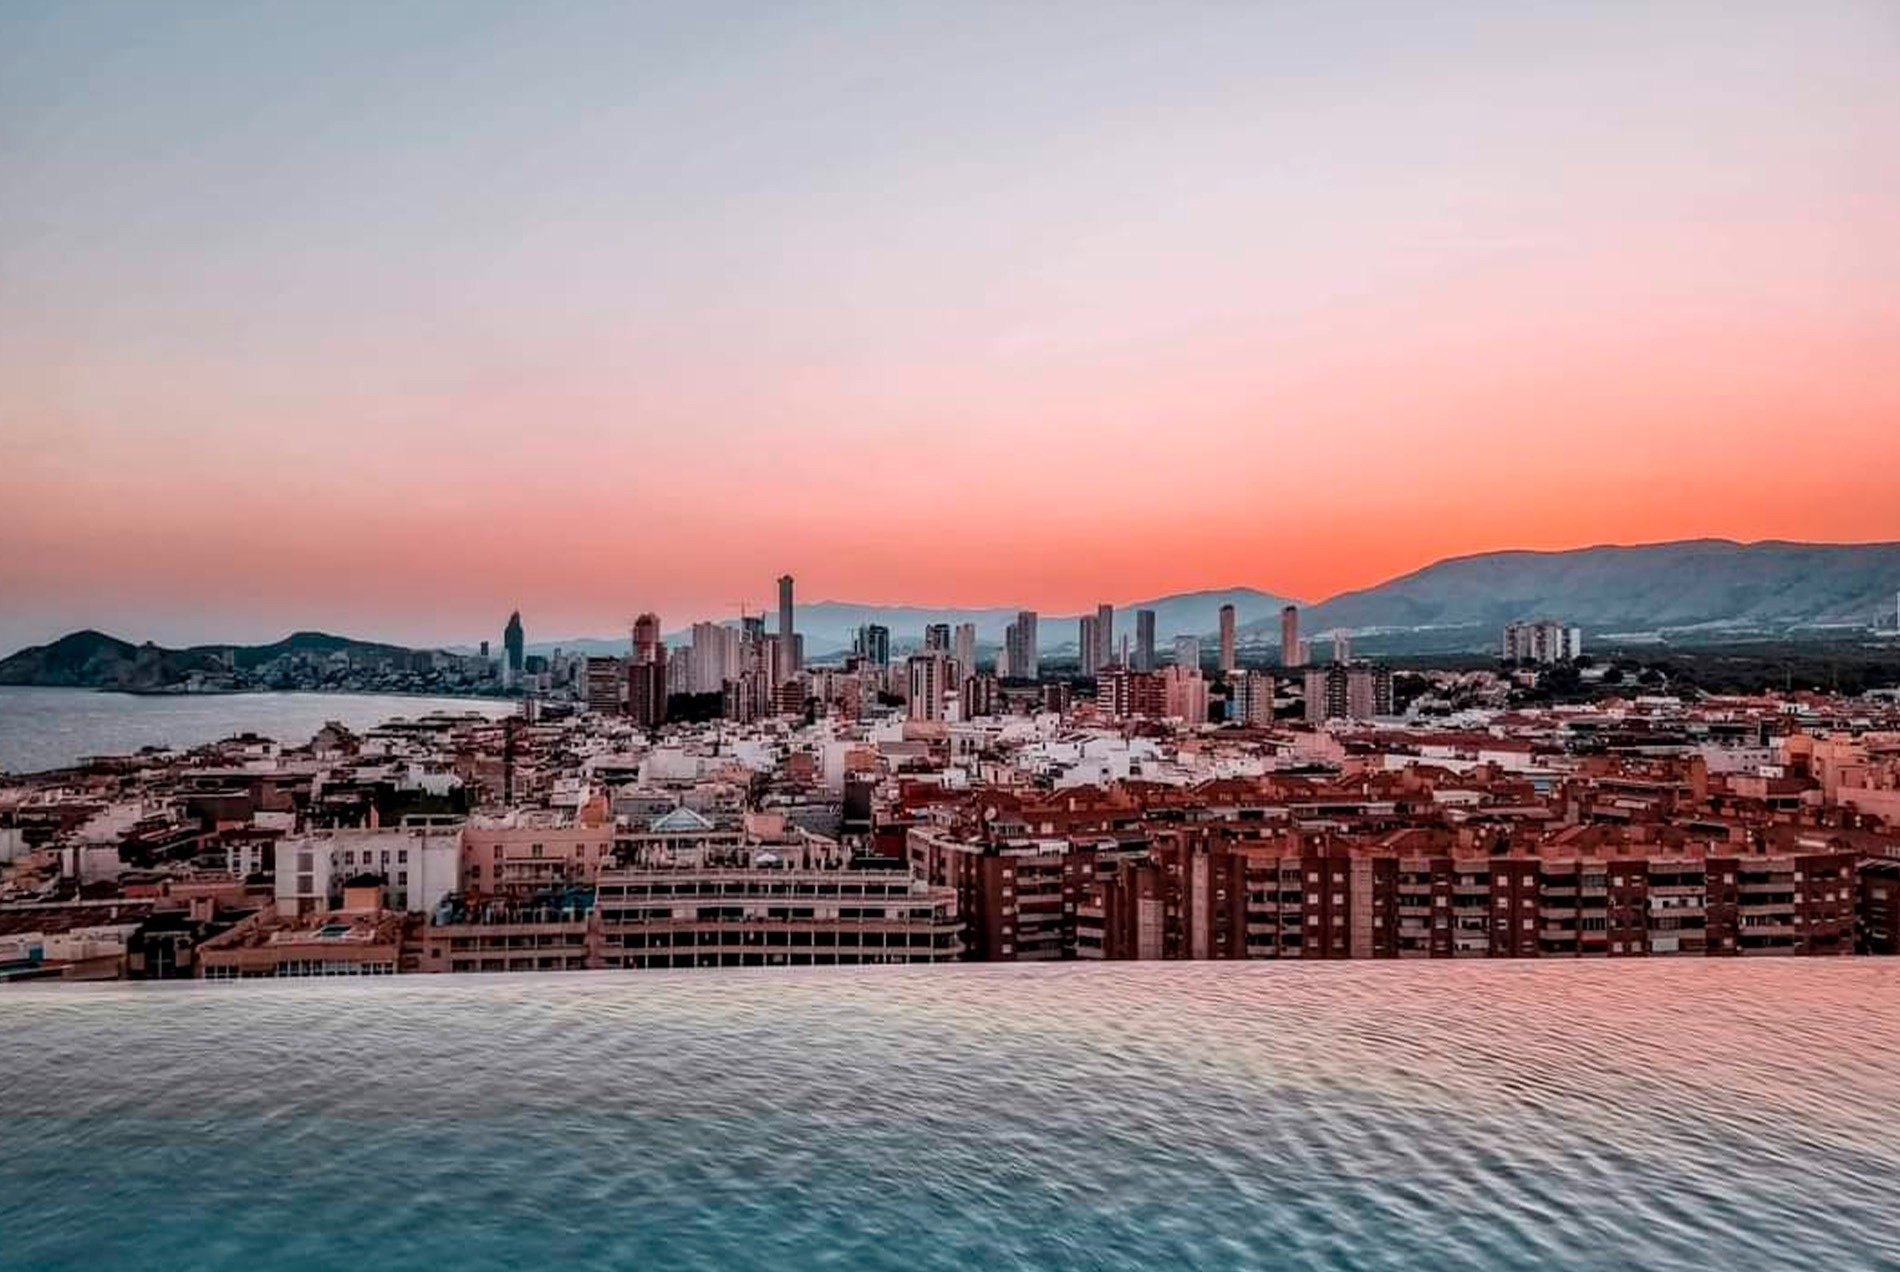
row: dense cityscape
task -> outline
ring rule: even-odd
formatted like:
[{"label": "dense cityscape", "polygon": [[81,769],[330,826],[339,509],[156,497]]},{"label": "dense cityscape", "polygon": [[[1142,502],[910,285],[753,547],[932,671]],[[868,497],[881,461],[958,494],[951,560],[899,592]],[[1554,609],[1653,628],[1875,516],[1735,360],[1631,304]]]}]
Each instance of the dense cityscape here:
[{"label": "dense cityscape", "polygon": [[1029,3],[12,0],[0,27],[0,1272],[625,1272],[1489,1272],[1900,1271],[1900,482],[1900,1]]},{"label": "dense cityscape", "polygon": [[[774,615],[695,625],[671,648],[654,613],[635,620],[626,655],[529,655],[519,613],[469,670],[523,696],[513,716],[433,715],[355,733],[334,724],[308,740],[244,736],[185,750],[102,756],[0,788],[0,978],[173,979],[1091,959],[1477,958],[1892,954],[1900,951],[1900,701],[1889,693],[1682,694],[1589,658],[1580,629],[1549,617],[1506,625],[1494,669],[1405,672],[1353,656],[1349,632],[1303,638],[1297,608],[1283,610],[1278,648],[1241,658],[1231,605],[1210,616],[1215,639],[1161,633],[1150,610],[1119,634],[1113,606],[1082,617],[1059,665],[1033,611],[1019,613],[998,648],[979,648],[972,623],[903,634],[866,624],[849,654],[807,662],[788,575]],[[1540,703],[1524,691],[1555,675],[1594,686],[1588,702]]]}]

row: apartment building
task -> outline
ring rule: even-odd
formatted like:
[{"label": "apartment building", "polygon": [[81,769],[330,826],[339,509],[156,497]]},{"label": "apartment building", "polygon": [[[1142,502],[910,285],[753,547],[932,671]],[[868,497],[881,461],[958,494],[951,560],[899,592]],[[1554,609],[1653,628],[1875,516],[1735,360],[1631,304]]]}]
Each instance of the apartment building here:
[{"label": "apartment building", "polygon": [[611,862],[615,835],[613,822],[601,806],[579,817],[552,809],[518,809],[494,816],[470,817],[463,831],[459,891],[466,893],[527,897],[566,883],[593,883],[602,865]]},{"label": "apartment building", "polygon": [[381,879],[387,905],[398,911],[429,912],[458,887],[462,868],[462,819],[453,817],[418,816],[405,819],[399,827],[316,830],[283,838],[276,847],[274,881],[276,910],[288,916],[309,916],[339,908],[345,887],[351,882],[371,875]]},{"label": "apartment building", "polygon": [[582,970],[602,967],[600,926],[595,922],[595,888],[590,885],[573,885],[523,897],[450,897],[441,904],[422,933],[419,971],[452,973],[562,971]]},{"label": "apartment building", "polygon": [[757,848],[696,865],[612,869],[600,875],[596,904],[603,966],[629,969],[800,966],[954,961],[964,953],[954,890],[931,887],[913,877],[901,862],[876,860],[845,864],[793,861],[770,850]]},{"label": "apartment building", "polygon": [[[1224,827],[1158,832],[1146,850],[1111,862],[1046,852],[1041,873],[1015,868],[1015,900],[1049,897],[1052,865],[1085,885],[1079,893],[1074,941],[1054,957],[1125,959],[1334,958],[1512,958],[1846,954],[1855,950],[1857,906],[1862,914],[1862,947],[1891,940],[1892,925],[1868,921],[1863,892],[1883,886],[1860,877],[1852,854],[1831,851],[1760,857],[1681,856],[1548,859],[1538,855],[1420,856],[1338,851],[1287,853],[1278,839],[1235,840]],[[981,875],[967,905],[974,916],[994,905],[981,891],[995,885]],[[988,957],[987,933],[973,933],[972,956]]]}]

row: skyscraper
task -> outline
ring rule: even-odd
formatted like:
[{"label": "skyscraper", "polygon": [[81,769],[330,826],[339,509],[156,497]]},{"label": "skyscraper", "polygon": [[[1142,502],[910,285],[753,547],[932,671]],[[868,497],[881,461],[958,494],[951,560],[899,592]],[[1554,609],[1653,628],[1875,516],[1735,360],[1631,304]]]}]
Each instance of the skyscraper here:
[{"label": "skyscraper", "polygon": [[665,721],[668,694],[667,659],[658,616],[648,611],[637,618],[632,629],[632,653],[628,667],[628,712],[641,727],[653,727]]},{"label": "skyscraper", "polygon": [[926,626],[924,636],[924,648],[926,652],[939,652],[948,653],[950,649],[951,631],[950,625],[946,623],[934,623]]},{"label": "skyscraper", "polygon": [[696,622],[691,629],[691,650],[688,660],[692,693],[720,692],[725,681],[737,674],[736,660],[728,662],[728,644],[736,644],[736,633],[715,622]]},{"label": "skyscraper", "polygon": [[1015,621],[1006,628],[1005,649],[1008,675],[1014,678],[1032,680],[1039,679],[1039,658],[1037,650],[1037,629],[1038,617],[1035,611],[1019,611]]},{"label": "skyscraper", "polygon": [[1299,614],[1297,606],[1289,604],[1283,607],[1281,614],[1281,661],[1283,666],[1290,667],[1299,666],[1303,660],[1300,650],[1299,625]]},{"label": "skyscraper", "polygon": [[881,624],[867,624],[859,627],[854,640],[854,654],[876,667],[888,666],[890,661],[889,642],[889,629]]},{"label": "skyscraper", "polygon": [[1333,661],[1340,664],[1351,663],[1351,652],[1350,633],[1344,629],[1335,629],[1332,634]]},{"label": "skyscraper", "polygon": [[525,636],[520,613],[517,611],[511,614],[504,631],[505,669],[511,682],[523,671],[525,656]]},{"label": "skyscraper", "polygon": [[1201,649],[1199,637],[1190,635],[1179,635],[1174,638],[1174,665],[1199,670],[1201,661]]},{"label": "skyscraper", "polygon": [[954,654],[961,677],[968,678],[975,675],[976,658],[977,629],[974,622],[964,622],[957,626],[954,638]]},{"label": "skyscraper", "polygon": [[1098,668],[1105,667],[1115,661],[1114,608],[1111,604],[1098,604],[1096,613],[1097,625],[1097,647],[1096,664]]},{"label": "skyscraper", "polygon": [[1102,666],[1101,649],[1099,634],[1099,617],[1085,614],[1078,620],[1078,660],[1080,674],[1085,677],[1095,677]]},{"label": "skyscraper", "polygon": [[1145,672],[1156,670],[1155,638],[1156,634],[1156,613],[1149,609],[1136,610],[1136,636],[1132,669]]},{"label": "skyscraper", "polygon": [[1231,603],[1221,605],[1219,612],[1219,668],[1224,673],[1231,673],[1237,668],[1236,610]]},{"label": "skyscraper", "polygon": [[778,578],[778,633],[779,681],[789,681],[798,671],[797,645],[795,640],[794,607],[794,578],[789,574]]},{"label": "skyscraper", "polygon": [[645,662],[661,661],[664,657],[663,645],[660,628],[660,620],[656,614],[649,612],[640,615],[633,624],[631,635],[631,650],[634,661]]},{"label": "skyscraper", "polygon": [[908,718],[917,721],[934,721],[944,719],[944,699],[947,688],[950,658],[946,652],[934,651],[913,655],[907,659],[908,687]]}]

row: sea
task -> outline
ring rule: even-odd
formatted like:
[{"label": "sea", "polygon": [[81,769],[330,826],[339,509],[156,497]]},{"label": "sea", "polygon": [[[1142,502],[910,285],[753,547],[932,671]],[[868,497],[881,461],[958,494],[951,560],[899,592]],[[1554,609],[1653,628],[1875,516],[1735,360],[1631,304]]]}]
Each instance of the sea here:
[{"label": "sea", "polygon": [[141,695],[66,688],[0,687],[0,772],[29,773],[70,766],[85,756],[128,754],[145,746],[190,747],[248,732],[297,746],[308,741],[325,723],[333,720],[359,731],[398,717],[412,718],[438,712],[476,712],[491,716],[504,716],[517,709],[513,703],[491,699],[333,693],[252,693],[209,695]]},{"label": "sea", "polygon": [[1900,1258],[1900,961],[1834,960],[1552,963],[1084,964],[392,978],[388,980],[16,987],[0,992],[0,1266],[9,1269],[1084,1269],[1895,1269]]}]

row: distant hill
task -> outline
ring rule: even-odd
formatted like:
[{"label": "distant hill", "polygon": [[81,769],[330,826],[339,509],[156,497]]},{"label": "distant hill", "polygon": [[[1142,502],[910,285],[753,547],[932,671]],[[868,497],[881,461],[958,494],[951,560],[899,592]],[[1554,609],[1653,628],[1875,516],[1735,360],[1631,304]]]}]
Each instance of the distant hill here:
[{"label": "distant hill", "polygon": [[219,651],[230,650],[239,669],[253,667],[296,653],[325,654],[344,652],[363,657],[399,657],[413,652],[405,647],[382,643],[363,641],[321,632],[306,631],[293,634],[272,644],[256,646],[216,647]]},{"label": "distant hill", "polygon": [[[1314,636],[1333,628],[1478,628],[1487,644],[1493,630],[1514,619],[1546,615],[1598,632],[1734,627],[1776,632],[1828,624],[1893,625],[1896,591],[1900,591],[1900,543],[1849,545],[1695,540],[1636,546],[1601,546],[1565,551],[1505,551],[1447,559],[1370,588],[1336,596],[1302,614],[1302,629]],[[1272,637],[1268,624],[1256,629]]]},{"label": "distant hill", "polygon": [[138,646],[93,630],[84,630],[63,637],[47,645],[30,647],[0,661],[0,684],[70,687],[147,688],[175,682],[193,670],[208,669],[213,663],[187,651],[167,650],[151,644]]},{"label": "distant hill", "polygon": [[398,646],[361,641],[319,632],[299,632],[273,644],[256,646],[200,646],[184,649],[168,649],[152,644],[135,645],[97,631],[87,630],[69,634],[47,645],[28,647],[0,661],[0,684],[144,690],[178,684],[195,672],[214,674],[225,669],[227,655],[239,669],[255,668],[288,654],[302,652],[327,654],[342,651],[364,658],[389,658],[411,652]]}]

